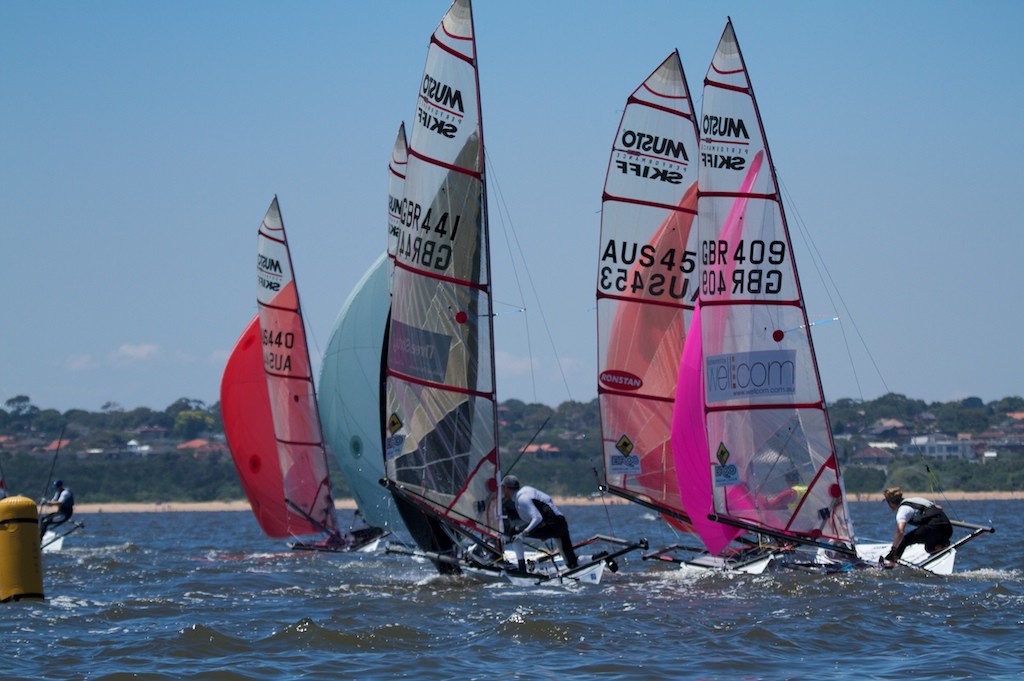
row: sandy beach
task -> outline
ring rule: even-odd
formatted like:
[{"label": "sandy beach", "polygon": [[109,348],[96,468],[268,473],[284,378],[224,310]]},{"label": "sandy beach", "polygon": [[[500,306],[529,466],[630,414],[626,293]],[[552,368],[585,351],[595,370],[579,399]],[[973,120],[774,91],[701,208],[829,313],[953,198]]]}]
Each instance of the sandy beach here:
[{"label": "sandy beach", "polygon": [[[76,504],[76,514],[105,513],[172,512],[195,511],[248,511],[250,507],[247,500],[204,502],[160,502],[140,503],[128,502],[91,503]],[[906,493],[905,496],[922,496],[940,500],[1015,500],[1024,499],[1024,491],[1002,492],[971,492],[949,491],[940,495],[928,492],[920,492]],[[591,506],[604,504],[613,505],[629,503],[622,499],[608,495],[603,498],[597,497],[555,497],[555,502],[560,506]],[[882,501],[882,493],[848,494],[848,501]],[[336,502],[336,507],[340,510],[355,510],[355,502],[351,499],[341,499]]]}]

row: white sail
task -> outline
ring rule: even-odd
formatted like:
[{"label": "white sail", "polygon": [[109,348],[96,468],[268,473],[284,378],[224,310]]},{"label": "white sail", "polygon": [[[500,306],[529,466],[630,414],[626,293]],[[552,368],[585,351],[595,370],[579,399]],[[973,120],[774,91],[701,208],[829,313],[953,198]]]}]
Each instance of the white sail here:
[{"label": "white sail", "polygon": [[696,295],[697,129],[693,108],[678,51],[673,51],[628,98],[612,149],[603,196],[597,287],[599,380],[598,385],[606,486],[620,495],[659,509],[671,523],[688,529],[686,514],[680,500],[670,440],[677,374],[689,316]]},{"label": "white sail", "polygon": [[412,125],[392,288],[391,322],[388,335],[385,422],[385,473],[391,484],[405,498],[429,510],[446,523],[496,540],[501,535],[497,491],[498,464],[489,264],[485,195],[483,146],[473,18],[469,0],[455,0],[431,38]]}]

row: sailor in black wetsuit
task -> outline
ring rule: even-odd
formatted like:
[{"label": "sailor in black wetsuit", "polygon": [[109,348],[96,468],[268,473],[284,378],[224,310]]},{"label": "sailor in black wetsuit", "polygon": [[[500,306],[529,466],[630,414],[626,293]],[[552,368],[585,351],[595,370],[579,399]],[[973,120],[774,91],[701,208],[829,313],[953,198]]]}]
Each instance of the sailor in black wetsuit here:
[{"label": "sailor in black wetsuit", "polygon": [[53,484],[54,494],[51,500],[42,502],[42,507],[58,507],[55,512],[40,517],[40,539],[44,536],[46,531],[70,520],[73,514],[74,506],[74,498],[71,490],[64,487],[62,480],[57,479]]},{"label": "sailor in black wetsuit", "polygon": [[[932,554],[947,548],[952,534],[952,525],[941,507],[922,497],[904,498],[900,487],[885,489],[884,497],[891,510],[896,512],[896,527],[890,552],[879,561],[885,563],[887,567],[893,567],[900,558],[907,547],[913,544],[923,544],[927,553]],[[913,529],[906,531],[909,524]]]},{"label": "sailor in black wetsuit", "polygon": [[[512,537],[512,544],[517,556],[518,566],[521,571],[526,571],[525,554],[522,539],[526,537],[537,539],[557,539],[567,567],[571,569],[577,567],[577,560],[566,520],[549,495],[535,488],[528,486],[521,486],[520,481],[514,475],[507,475],[502,481],[503,506],[510,501],[514,504],[515,511],[519,519],[526,521],[526,525]],[[505,515],[513,515],[509,512]]]}]

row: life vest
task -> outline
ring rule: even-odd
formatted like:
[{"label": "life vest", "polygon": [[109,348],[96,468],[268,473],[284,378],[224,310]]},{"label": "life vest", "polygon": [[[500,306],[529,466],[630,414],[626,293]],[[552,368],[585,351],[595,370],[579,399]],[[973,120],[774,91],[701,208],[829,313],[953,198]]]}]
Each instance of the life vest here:
[{"label": "life vest", "polygon": [[551,522],[558,516],[549,505],[538,499],[532,499],[532,502],[541,515],[544,522]]},{"label": "life vest", "polygon": [[907,506],[914,509],[914,514],[908,519],[907,523],[916,526],[945,524],[949,524],[949,521],[945,514],[939,507],[934,504],[922,504],[905,500],[899,506]]}]

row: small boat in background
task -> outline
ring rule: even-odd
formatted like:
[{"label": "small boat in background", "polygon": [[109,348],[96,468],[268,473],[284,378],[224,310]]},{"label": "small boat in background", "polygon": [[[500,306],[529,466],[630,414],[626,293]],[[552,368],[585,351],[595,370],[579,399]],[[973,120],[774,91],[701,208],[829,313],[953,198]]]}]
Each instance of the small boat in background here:
[{"label": "small boat in background", "polygon": [[[297,538],[290,546],[296,550],[346,551],[374,549],[384,530],[361,527],[351,532],[342,532],[337,521],[298,293],[279,204],[275,196],[261,224],[258,235],[257,282],[258,314],[252,319],[229,358],[221,383],[221,405],[225,434],[237,470],[257,521],[268,536]],[[321,535],[319,540],[298,539],[310,535]]]}]

